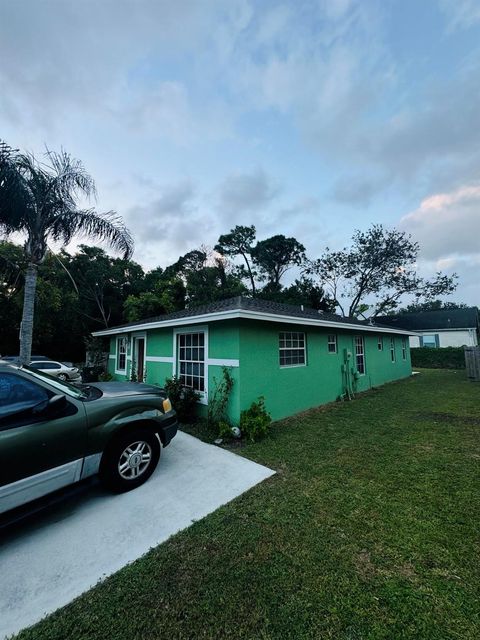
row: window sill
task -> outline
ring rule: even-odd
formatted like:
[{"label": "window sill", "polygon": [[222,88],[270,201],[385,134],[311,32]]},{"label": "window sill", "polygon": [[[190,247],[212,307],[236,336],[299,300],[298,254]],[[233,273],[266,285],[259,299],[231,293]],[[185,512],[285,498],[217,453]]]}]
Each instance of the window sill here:
[{"label": "window sill", "polygon": [[306,367],[307,365],[305,362],[304,364],[300,364],[284,365],[279,365],[279,368],[282,369],[288,369]]}]

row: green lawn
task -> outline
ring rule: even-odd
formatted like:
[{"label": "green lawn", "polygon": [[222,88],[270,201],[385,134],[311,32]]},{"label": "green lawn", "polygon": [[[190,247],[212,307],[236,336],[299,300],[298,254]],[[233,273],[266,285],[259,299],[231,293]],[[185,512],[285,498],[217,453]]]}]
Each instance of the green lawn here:
[{"label": "green lawn", "polygon": [[480,609],[478,544],[480,527],[479,475],[480,385],[467,382],[464,372],[433,370],[368,393],[350,403],[337,404],[274,424],[271,436],[259,443],[238,449],[241,454],[278,470],[276,475],[154,550],[41,623],[19,635],[23,639],[151,640],[172,638],[331,639],[478,639],[480,635]]}]

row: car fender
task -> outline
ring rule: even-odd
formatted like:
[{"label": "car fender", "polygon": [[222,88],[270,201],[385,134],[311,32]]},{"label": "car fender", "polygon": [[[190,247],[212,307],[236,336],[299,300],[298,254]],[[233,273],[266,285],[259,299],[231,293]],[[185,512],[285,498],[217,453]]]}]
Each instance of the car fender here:
[{"label": "car fender", "polygon": [[141,427],[147,427],[158,433],[163,417],[168,414],[161,413],[160,410],[149,407],[134,410],[128,409],[113,416],[105,423],[94,426],[88,430],[88,448],[90,453],[103,451],[111,440],[117,435],[126,431],[126,430]]}]

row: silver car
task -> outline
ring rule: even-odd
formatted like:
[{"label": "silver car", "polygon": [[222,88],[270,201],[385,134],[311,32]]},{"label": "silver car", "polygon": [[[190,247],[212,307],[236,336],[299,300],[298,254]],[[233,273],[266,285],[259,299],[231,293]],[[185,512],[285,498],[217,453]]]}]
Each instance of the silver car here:
[{"label": "silver car", "polygon": [[81,382],[82,380],[81,375],[78,368],[56,361],[50,360],[45,360],[34,360],[30,362],[29,367],[31,368],[50,375],[64,381],[75,382]]}]

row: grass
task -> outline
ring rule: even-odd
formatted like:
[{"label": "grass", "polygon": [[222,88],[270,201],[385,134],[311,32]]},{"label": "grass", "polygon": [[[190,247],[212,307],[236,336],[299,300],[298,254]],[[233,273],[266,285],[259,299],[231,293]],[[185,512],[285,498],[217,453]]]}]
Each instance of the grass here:
[{"label": "grass", "polygon": [[129,640],[175,638],[327,639],[343,640],[378,639],[476,639],[480,637],[478,564],[480,425],[480,386],[466,381],[464,372],[433,370],[365,394],[351,403],[333,405],[274,424],[271,436],[259,443],[244,446],[237,452],[277,470],[276,475],[171,539],[18,637],[22,639]]}]

